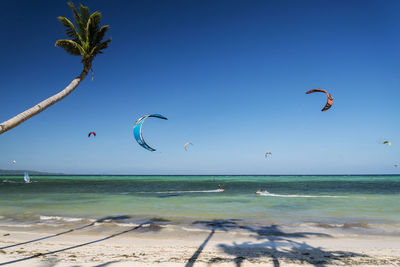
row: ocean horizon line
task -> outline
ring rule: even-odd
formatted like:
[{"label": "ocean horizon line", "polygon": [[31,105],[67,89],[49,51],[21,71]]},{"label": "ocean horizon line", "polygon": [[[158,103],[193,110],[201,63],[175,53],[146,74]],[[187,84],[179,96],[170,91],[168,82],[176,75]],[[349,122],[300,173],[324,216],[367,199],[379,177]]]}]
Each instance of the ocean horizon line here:
[{"label": "ocean horizon line", "polygon": [[[400,176],[400,174],[342,174],[114,174],[110,173],[104,174],[79,174],[57,173],[41,173],[39,174],[32,174],[38,176],[150,176],[207,176],[238,176],[236,177],[243,176],[269,176],[273,177],[286,176]],[[0,176],[19,176],[22,174],[8,174],[0,174]],[[32,172],[28,170],[27,170],[27,172]]]}]

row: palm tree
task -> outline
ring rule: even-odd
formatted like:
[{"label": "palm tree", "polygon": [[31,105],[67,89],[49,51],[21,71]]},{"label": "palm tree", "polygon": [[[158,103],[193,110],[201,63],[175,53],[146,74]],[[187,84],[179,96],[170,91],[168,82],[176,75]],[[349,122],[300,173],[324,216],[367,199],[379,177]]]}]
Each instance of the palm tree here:
[{"label": "palm tree", "polygon": [[57,40],[55,45],[62,48],[69,54],[80,56],[82,57],[83,70],[67,87],[58,93],[10,119],[0,124],[0,134],[1,134],[17,126],[23,122],[36,115],[63,99],[72,92],[87,75],[92,68],[92,60],[105,49],[107,48],[111,38],[104,41],[103,40],[109,27],[108,25],[100,27],[101,13],[97,11],[91,14],[90,13],[88,7],[81,4],[78,11],[72,2],[68,2],[68,4],[72,9],[74,15],[75,25],[65,17],[58,17],[58,19],[66,29],[66,34],[70,39]]}]

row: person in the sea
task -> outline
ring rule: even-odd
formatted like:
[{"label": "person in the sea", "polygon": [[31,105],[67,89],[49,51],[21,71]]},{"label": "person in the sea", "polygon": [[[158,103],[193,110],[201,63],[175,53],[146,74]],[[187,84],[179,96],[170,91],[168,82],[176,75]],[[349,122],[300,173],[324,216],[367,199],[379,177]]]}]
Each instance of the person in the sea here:
[{"label": "person in the sea", "polygon": [[254,193],[258,194],[263,192],[263,189],[260,189],[256,192]]},{"label": "person in the sea", "polygon": [[218,186],[220,190],[224,190],[224,188],[220,185],[218,185]]}]

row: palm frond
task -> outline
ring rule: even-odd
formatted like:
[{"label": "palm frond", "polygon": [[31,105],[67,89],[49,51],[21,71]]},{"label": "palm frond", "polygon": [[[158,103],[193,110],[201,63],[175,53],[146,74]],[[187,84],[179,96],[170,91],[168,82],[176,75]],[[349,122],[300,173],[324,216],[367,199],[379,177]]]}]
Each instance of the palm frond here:
[{"label": "palm frond", "polygon": [[92,40],[92,45],[94,46],[99,45],[102,40],[104,39],[105,35],[109,28],[109,25],[105,25],[101,27],[100,30],[95,33]]},{"label": "palm frond", "polygon": [[101,21],[101,13],[97,11],[95,11],[95,12],[91,14],[87,23],[86,28],[86,32],[87,36],[86,41],[91,42],[96,32],[99,31],[99,25]]},{"label": "palm frond", "polygon": [[83,24],[86,25],[88,20],[89,20],[90,15],[89,8],[86,6],[82,6],[84,5],[80,4],[80,8],[79,8],[80,10],[82,21]]},{"label": "palm frond", "polygon": [[82,58],[86,54],[83,48],[76,42],[72,40],[64,39],[62,40],[57,40],[55,44],[57,46],[62,48],[67,52],[70,54],[75,55],[82,56]]},{"label": "palm frond", "polygon": [[79,14],[79,13],[72,2],[71,2],[66,3],[71,7],[72,10],[74,15],[74,19],[79,31],[79,32],[82,37],[86,36],[84,35],[85,29],[85,24],[83,23],[81,14]]},{"label": "palm frond", "polygon": [[100,50],[103,50],[107,48],[108,48],[109,41],[110,43],[112,39],[113,38],[108,38],[107,40],[92,48],[91,53],[94,57],[95,56],[98,54],[102,54],[102,51]]},{"label": "palm frond", "polygon": [[61,16],[57,18],[62,24],[66,29],[65,30],[68,37],[73,38],[74,41],[78,41],[82,42],[82,39],[78,32],[76,30],[72,22],[66,18]]}]

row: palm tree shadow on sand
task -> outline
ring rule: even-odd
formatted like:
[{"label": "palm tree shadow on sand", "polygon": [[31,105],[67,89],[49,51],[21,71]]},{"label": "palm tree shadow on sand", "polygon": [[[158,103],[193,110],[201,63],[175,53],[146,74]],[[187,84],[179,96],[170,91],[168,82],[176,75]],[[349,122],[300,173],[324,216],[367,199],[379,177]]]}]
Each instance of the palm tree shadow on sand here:
[{"label": "palm tree shadow on sand", "polygon": [[35,239],[7,246],[1,247],[0,248],[1,249],[6,249],[14,247],[31,243],[40,241],[51,238],[70,233],[74,231],[76,231],[91,227],[92,226],[96,224],[94,223],[99,223],[109,221],[117,221],[127,219],[132,217],[125,215],[121,215],[119,216],[108,216],[97,220],[89,224],[81,226],[71,229],[58,233]]},{"label": "palm tree shadow on sand", "polygon": [[216,230],[225,231],[229,231],[229,229],[236,228],[238,227],[236,220],[214,220],[210,221],[196,221],[192,223],[195,224],[200,224],[206,226],[206,227],[211,229],[210,233],[204,241],[195,252],[188,261],[185,267],[192,267],[207,244],[212,237],[215,233]]},{"label": "palm tree shadow on sand", "polygon": [[[327,234],[311,232],[301,232],[287,233],[282,231],[278,225],[271,225],[256,228],[245,226],[240,228],[256,234],[251,236],[257,240],[266,240],[262,243],[244,242],[238,245],[235,241],[232,245],[220,244],[218,245],[225,253],[236,257],[233,260],[237,267],[240,267],[245,260],[251,261],[263,257],[270,257],[274,267],[279,267],[281,261],[286,262],[294,262],[307,263],[312,265],[321,267],[327,264],[333,264],[334,259],[340,261],[341,259],[355,257],[367,257],[366,255],[343,251],[333,251],[325,250],[320,247],[315,247],[305,242],[300,242],[293,239],[298,238],[309,238],[310,236],[325,237],[333,237]],[[220,261],[220,259],[214,258],[209,261],[214,262]]]},{"label": "palm tree shadow on sand", "polygon": [[[99,239],[68,247],[61,249],[48,252],[44,253],[38,253],[34,255],[27,257],[11,261],[0,263],[0,266],[19,262],[24,261],[42,256],[53,255],[57,253],[77,248],[89,245],[107,240],[133,231],[141,229],[145,225],[149,225],[145,231],[159,231],[162,229],[156,224],[159,223],[167,222],[169,221],[161,218],[154,218],[147,221],[143,222],[136,226],[131,228]],[[124,219],[130,218],[130,216],[110,216],[97,220],[90,224],[52,235],[37,239],[24,242],[15,245],[9,246],[7,248],[16,246],[18,245],[30,243],[46,239],[68,233],[74,231],[83,229],[93,225],[97,222],[109,222],[117,220],[118,221]]]},{"label": "palm tree shadow on sand", "polygon": [[255,234],[250,236],[256,240],[266,240],[262,243],[246,242],[239,244],[234,241],[232,245],[220,244],[217,246],[225,253],[234,257],[225,258],[215,257],[208,261],[209,264],[220,262],[234,262],[237,267],[240,267],[245,260],[254,261],[258,258],[263,258],[267,257],[271,258],[272,262],[275,267],[279,267],[282,261],[300,262],[322,267],[334,261],[340,261],[346,258],[357,257],[367,257],[366,255],[342,251],[331,251],[325,250],[320,247],[315,247],[305,242],[296,241],[295,238],[307,238],[311,236],[324,237],[333,237],[327,234],[311,232],[301,232],[287,233],[282,231],[278,225],[263,226],[256,228],[237,224],[238,220],[214,220],[210,221],[198,221],[193,224],[201,224],[211,229],[211,232],[188,261],[185,267],[192,267],[205,247],[217,230],[223,231],[238,230],[242,230]]}]

